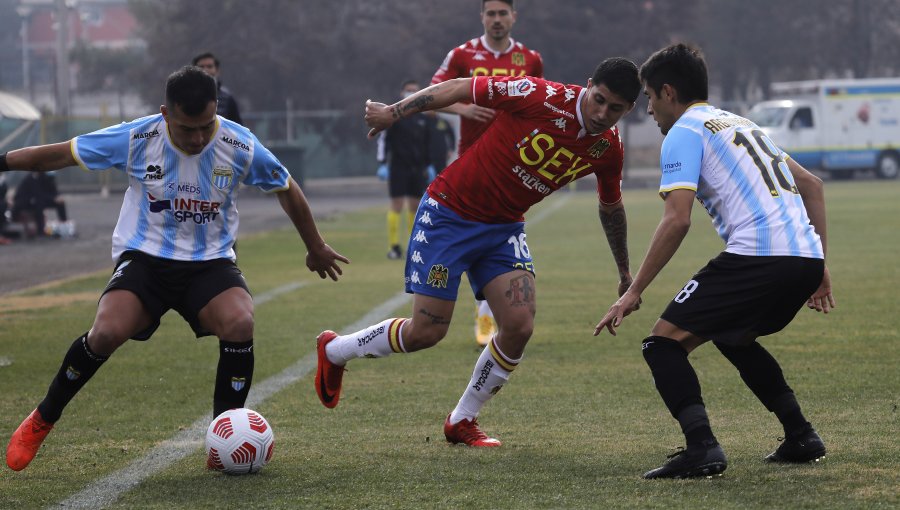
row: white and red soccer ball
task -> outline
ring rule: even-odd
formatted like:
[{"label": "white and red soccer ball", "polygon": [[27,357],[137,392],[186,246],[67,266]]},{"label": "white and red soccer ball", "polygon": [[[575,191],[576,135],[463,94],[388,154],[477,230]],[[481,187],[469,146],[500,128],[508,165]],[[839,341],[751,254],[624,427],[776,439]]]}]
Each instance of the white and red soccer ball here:
[{"label": "white and red soccer ball", "polygon": [[227,411],[214,418],[207,429],[206,438],[207,468],[234,475],[252,473],[256,473],[271,460],[274,448],[274,436],[272,428],[262,415],[250,409],[240,408]]}]

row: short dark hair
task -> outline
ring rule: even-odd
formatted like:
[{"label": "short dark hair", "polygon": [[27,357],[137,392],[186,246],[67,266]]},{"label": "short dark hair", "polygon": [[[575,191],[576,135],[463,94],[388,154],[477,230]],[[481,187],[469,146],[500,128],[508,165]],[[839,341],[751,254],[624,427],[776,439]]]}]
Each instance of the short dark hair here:
[{"label": "short dark hair", "polygon": [[687,104],[696,101],[706,101],[708,97],[708,73],[706,64],[702,53],[699,49],[683,43],[677,43],[661,49],[650,56],[640,69],[640,80],[659,95],[664,84],[668,84],[675,89],[678,103]]},{"label": "short dark hair", "polygon": [[638,70],[635,63],[625,58],[619,57],[613,57],[605,60],[597,67],[593,75],[592,80],[593,85],[597,85],[604,84],[612,92],[633,103],[637,100],[641,90],[641,84],[638,78]]},{"label": "short dark hair", "polygon": [[191,65],[196,66],[198,62],[202,60],[211,58],[214,62],[215,67],[218,69],[220,65],[220,63],[218,59],[213,53],[209,52],[204,52],[192,58]]},{"label": "short dark hair", "polygon": [[192,66],[185,66],[169,75],[166,84],[165,100],[168,108],[176,106],[185,114],[189,116],[196,116],[205,111],[209,103],[217,101],[217,86],[214,78],[198,67]]},{"label": "short dark hair", "polygon": [[[500,1],[509,5],[511,9],[514,9],[514,0],[498,0],[496,1]],[[482,0],[482,5],[481,10],[484,11],[484,4],[488,1],[492,1],[490,0]]]}]

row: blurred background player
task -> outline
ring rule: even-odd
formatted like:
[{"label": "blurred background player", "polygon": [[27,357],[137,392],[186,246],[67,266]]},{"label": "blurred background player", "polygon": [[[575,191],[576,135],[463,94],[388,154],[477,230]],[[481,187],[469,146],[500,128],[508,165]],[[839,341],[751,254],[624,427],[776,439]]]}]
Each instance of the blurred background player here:
[{"label": "blurred background player", "polygon": [[670,302],[641,346],[657,390],[672,416],[679,422],[687,445],[662,466],[644,473],[646,479],[702,477],[721,473],[728,467],[725,455],[711,429],[697,376],[687,357],[694,349],[709,341],[733,364],[748,387],[784,427],[784,441],[765,459],[769,462],[807,463],[825,455],[825,445],[803,413],[775,358],[756,339],[784,329],[804,304],[827,313],[834,305],[829,274],[824,262],[826,247],[825,199],[822,181],[792,160],[751,121],[708,104],[707,66],[700,51],[680,43],[658,50],[641,66],[640,77],[649,102],[648,110],[665,136],[660,154],[661,181],[658,194],[664,199],[664,212],[633,283],[596,326],[595,335],[607,328],[611,334],[637,306],[641,295],[676,252],[689,231],[693,201],[703,203],[726,246],[722,252],[694,275]]},{"label": "blurred background player", "polygon": [[[387,165],[388,183],[390,206],[387,214],[388,250],[388,259],[400,259],[404,256],[400,246],[400,217],[405,203],[407,212],[404,240],[404,247],[407,243],[415,220],[415,210],[429,182],[428,173],[431,152],[429,146],[430,135],[434,130],[435,119],[431,116],[421,113],[403,118],[381,133],[378,139],[377,158],[382,166]],[[407,80],[402,83],[401,100],[420,90],[420,84],[414,80]]]},{"label": "blurred background player", "polygon": [[[631,283],[627,242],[627,224],[621,189],[624,150],[615,124],[632,109],[641,89],[635,64],[621,57],[603,60],[585,86],[563,84],[532,77],[488,77],[459,78],[439,83],[393,105],[367,101],[365,118],[372,138],[402,117],[468,100],[503,111],[480,140],[439,175],[429,186],[417,209],[415,234],[411,237],[406,262],[406,292],[414,294],[411,317],[389,319],[344,336],[324,330],[317,339],[318,362],[315,389],[323,405],[331,409],[338,404],[346,362],[360,358],[377,358],[431,348],[447,336],[464,272],[474,295],[491,303],[500,330],[480,353],[460,399],[443,424],[446,441],[477,447],[497,447],[501,442],[484,434],[476,420],[482,408],[502,388],[522,359],[533,332],[536,309],[535,265],[526,241],[524,216],[529,208],[573,180],[590,175],[596,176],[600,220],[619,274],[618,295],[622,295]],[[567,377],[562,366],[559,377]]]},{"label": "blurred background player", "polygon": [[217,86],[217,96],[218,100],[217,109],[217,114],[227,119],[243,125],[239,110],[238,104],[230,90],[222,84],[220,77],[220,62],[216,56],[210,52],[205,52],[195,56],[192,60],[192,65],[197,66],[215,78]]},{"label": "blurred background player", "polygon": [[[431,84],[439,83],[450,79],[474,76],[530,76],[543,78],[543,63],[540,54],[512,38],[511,33],[517,14],[514,8],[514,0],[482,0],[481,17],[484,32],[481,37],[472,39],[450,51],[432,79]],[[495,111],[464,101],[439,111],[458,114],[460,118],[459,155],[469,149],[487,129],[493,120]],[[496,322],[487,302],[483,300],[476,300],[475,336],[478,344],[484,347],[497,332]]]}]

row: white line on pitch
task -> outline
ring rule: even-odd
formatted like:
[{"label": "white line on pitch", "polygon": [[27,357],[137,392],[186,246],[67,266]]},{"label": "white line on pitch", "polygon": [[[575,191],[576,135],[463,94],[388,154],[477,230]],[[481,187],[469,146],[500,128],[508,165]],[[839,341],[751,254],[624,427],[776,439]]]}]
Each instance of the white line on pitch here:
[{"label": "white line on pitch", "polygon": [[[153,448],[143,456],[133,461],[127,466],[91,483],[79,492],[49,508],[100,509],[112,504],[124,493],[139,485],[143,481],[191,454],[203,445],[205,432],[212,417],[210,412],[194,420],[191,426]],[[254,385],[245,405],[250,408],[255,408],[271,396],[315,370],[318,355],[313,351],[281,372]],[[400,292],[374,308],[354,323],[342,329],[343,334],[354,332],[384,319],[396,309],[410,301],[411,295]],[[264,293],[254,298],[254,305],[259,306],[281,295],[304,287],[308,282],[294,282]],[[569,201],[572,193],[567,193],[537,213],[528,223],[532,225],[545,219]]]}]

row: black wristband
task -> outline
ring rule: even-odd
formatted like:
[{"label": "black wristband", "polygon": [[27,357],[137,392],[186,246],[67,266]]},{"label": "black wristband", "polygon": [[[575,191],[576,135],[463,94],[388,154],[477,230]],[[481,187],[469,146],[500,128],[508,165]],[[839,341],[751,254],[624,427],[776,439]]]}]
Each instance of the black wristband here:
[{"label": "black wristband", "polygon": [[7,153],[2,153],[4,154],[0,154],[0,173],[9,171],[11,170],[7,163]]}]

